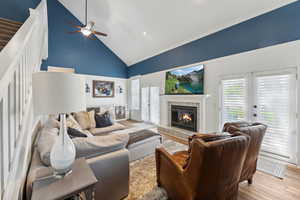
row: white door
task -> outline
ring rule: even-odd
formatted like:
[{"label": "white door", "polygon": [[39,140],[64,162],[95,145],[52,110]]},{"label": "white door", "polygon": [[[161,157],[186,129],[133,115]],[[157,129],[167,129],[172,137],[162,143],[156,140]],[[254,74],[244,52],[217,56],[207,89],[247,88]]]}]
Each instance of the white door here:
[{"label": "white door", "polygon": [[297,145],[296,120],[297,109],[296,96],[296,70],[285,70],[287,71],[266,72],[252,73],[234,78],[226,78],[221,81],[220,100],[220,126],[222,127],[224,123],[232,121],[238,121],[243,120],[255,122],[260,122],[266,124],[268,128],[262,144],[262,150],[272,156],[296,163]]},{"label": "white door", "polygon": [[150,122],[156,124],[158,124],[160,120],[160,115],[159,92],[159,87],[146,87],[142,88],[141,97],[142,95],[142,106],[141,104],[142,110],[141,108],[142,112],[141,114],[142,116],[142,120],[146,122]]},{"label": "white door", "polygon": [[296,132],[296,73],[292,71],[286,71],[288,72],[274,73],[254,73],[253,76],[254,96],[252,114],[252,121],[257,121],[266,124],[268,128],[262,144],[262,150],[288,159],[295,162],[296,156],[296,140],[297,142]]},{"label": "white door", "polygon": [[159,93],[159,87],[151,87],[150,90],[150,122],[154,123],[155,124],[159,124],[160,120],[160,110]]},{"label": "white door", "polygon": [[140,104],[140,78],[135,78],[131,80],[130,81],[130,116],[131,119],[140,121],[141,120],[140,111],[141,113]]},{"label": "white door", "polygon": [[150,111],[149,103],[150,105],[149,95],[150,97],[149,88],[150,87],[146,87],[142,88],[141,94],[142,98],[140,99],[142,99],[141,112],[142,120],[148,122],[150,118],[149,116],[150,112],[149,109]]}]

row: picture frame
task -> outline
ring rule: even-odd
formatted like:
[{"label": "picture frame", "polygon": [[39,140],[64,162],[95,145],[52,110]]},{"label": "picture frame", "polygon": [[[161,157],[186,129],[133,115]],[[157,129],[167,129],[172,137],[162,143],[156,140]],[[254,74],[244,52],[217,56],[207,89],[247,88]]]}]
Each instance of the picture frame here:
[{"label": "picture frame", "polygon": [[114,83],[113,81],[109,81],[93,80],[93,97],[96,98],[110,98],[114,97],[115,94]]},{"label": "picture frame", "polygon": [[116,120],[121,120],[126,118],[126,110],[125,106],[115,106],[115,112]]}]

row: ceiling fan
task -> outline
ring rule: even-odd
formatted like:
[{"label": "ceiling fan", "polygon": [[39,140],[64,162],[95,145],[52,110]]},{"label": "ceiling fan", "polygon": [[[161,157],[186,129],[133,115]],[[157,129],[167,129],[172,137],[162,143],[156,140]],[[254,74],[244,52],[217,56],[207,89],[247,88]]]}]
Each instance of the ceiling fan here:
[{"label": "ceiling fan", "polygon": [[85,0],[85,24],[84,26],[74,25],[71,23],[69,23],[72,27],[80,29],[75,31],[69,32],[67,33],[71,34],[76,33],[81,33],[86,37],[90,39],[96,39],[92,37],[94,35],[98,35],[106,37],[108,35],[105,33],[94,30],[94,28],[95,22],[91,21],[88,22],[87,20],[88,12],[88,7],[87,0]]}]

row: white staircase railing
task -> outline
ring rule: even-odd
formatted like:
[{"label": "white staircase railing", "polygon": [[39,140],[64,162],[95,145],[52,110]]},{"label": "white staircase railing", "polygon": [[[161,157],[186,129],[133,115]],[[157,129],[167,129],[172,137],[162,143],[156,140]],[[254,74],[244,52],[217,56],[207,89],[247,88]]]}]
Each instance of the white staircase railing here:
[{"label": "white staircase railing", "polygon": [[46,0],[42,0],[36,9],[30,9],[30,16],[0,53],[0,189],[1,199],[9,200],[20,199],[28,165],[33,132],[32,131],[38,121],[34,117],[32,109],[31,95],[32,81],[32,73],[40,70],[42,60],[48,57],[48,31],[47,8]]}]

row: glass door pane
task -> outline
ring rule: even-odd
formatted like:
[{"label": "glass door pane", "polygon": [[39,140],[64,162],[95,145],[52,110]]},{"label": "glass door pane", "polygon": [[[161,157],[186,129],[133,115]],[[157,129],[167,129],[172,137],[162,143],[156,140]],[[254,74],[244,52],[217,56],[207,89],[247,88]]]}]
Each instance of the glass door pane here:
[{"label": "glass door pane", "polygon": [[247,114],[247,100],[246,102],[247,96],[247,82],[245,78],[239,78],[235,79],[232,79],[222,80],[221,85],[222,89],[221,94],[222,101],[221,106],[221,128],[226,122],[239,121],[246,120]]},{"label": "glass door pane", "polygon": [[262,150],[281,156],[291,159],[293,158],[296,151],[295,137],[296,137],[295,129],[296,111],[296,96],[295,98],[296,90],[295,86],[296,84],[296,78],[295,74],[284,74],[266,75],[254,74],[254,94],[253,117],[253,121],[257,121],[266,124],[268,128],[262,144]]}]

